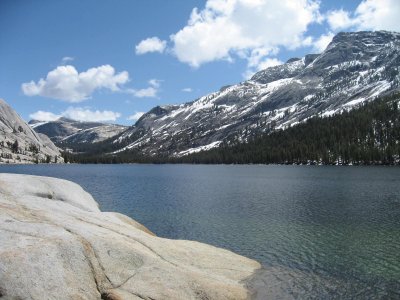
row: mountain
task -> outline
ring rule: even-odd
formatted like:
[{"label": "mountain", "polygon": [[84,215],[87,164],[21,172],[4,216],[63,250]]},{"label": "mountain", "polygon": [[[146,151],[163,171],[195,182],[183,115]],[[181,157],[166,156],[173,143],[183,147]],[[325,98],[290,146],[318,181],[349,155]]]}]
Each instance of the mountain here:
[{"label": "mountain", "polygon": [[53,142],[59,145],[70,145],[86,143],[93,143],[100,142],[119,134],[128,128],[126,126],[93,122],[81,122],[62,117],[55,121],[44,122],[36,120],[31,120],[29,123],[31,127],[37,132],[47,135]]},{"label": "mountain", "polygon": [[304,122],[285,130],[280,130],[257,137],[246,143],[240,143],[236,145],[224,146],[172,159],[171,162],[190,163],[259,164],[298,164],[351,165],[400,165],[400,92],[390,95],[376,99],[350,111],[344,111],[329,117],[313,117]]},{"label": "mountain", "polygon": [[59,150],[47,136],[35,132],[3,99],[0,99],[0,163],[22,163],[45,162],[63,162],[63,159]]},{"label": "mountain", "polygon": [[128,150],[140,152],[144,155],[177,157],[223,145],[246,141],[258,134],[284,129],[303,122],[316,115],[329,116],[356,107],[365,102],[373,100],[377,97],[399,89],[400,45],[400,34],[395,32],[377,31],[375,32],[338,33],[323,53],[319,54],[311,54],[304,57],[291,59],[283,65],[268,68],[257,73],[249,80],[230,86],[226,86],[215,92],[188,103],[179,105],[157,106],[141,117],[136,124],[114,138],[107,141],[115,154]]}]

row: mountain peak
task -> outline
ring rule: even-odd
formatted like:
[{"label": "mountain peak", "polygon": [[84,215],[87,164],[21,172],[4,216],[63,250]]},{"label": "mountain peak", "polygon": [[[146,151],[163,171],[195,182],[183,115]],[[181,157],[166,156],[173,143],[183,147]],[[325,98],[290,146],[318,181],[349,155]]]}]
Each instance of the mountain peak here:
[{"label": "mountain peak", "polygon": [[304,59],[291,58],[285,63],[281,65],[273,66],[260,71],[254,74],[251,78],[252,81],[254,81],[265,84],[278,80],[283,79],[291,78],[299,74],[305,66]]},{"label": "mountain peak", "polygon": [[339,33],[322,54],[309,54],[301,59],[294,58],[281,65],[270,67],[257,73],[248,81],[222,88],[218,91],[182,105],[157,107],[149,111],[135,126],[128,129],[115,140],[113,146],[121,144],[120,152],[126,149],[138,149],[148,155],[179,155],[213,147],[222,143],[244,142],[254,135],[286,128],[302,122],[315,115],[328,116],[345,110],[349,110],[366,101],[371,101],[380,95],[400,89],[400,76],[398,70],[400,66],[400,34],[391,32],[380,31],[374,32]]},{"label": "mountain peak", "polygon": [[75,144],[92,143],[99,142],[117,135],[126,129],[126,126],[95,122],[76,121],[65,117],[60,117],[59,119],[49,122],[44,122],[31,120],[30,125],[36,132],[47,135],[54,143],[60,146]]}]

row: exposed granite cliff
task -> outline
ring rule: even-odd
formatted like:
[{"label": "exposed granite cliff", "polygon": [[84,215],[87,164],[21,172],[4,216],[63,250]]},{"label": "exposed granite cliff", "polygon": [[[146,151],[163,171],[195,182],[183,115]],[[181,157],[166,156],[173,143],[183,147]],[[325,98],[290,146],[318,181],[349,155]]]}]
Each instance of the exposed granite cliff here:
[{"label": "exposed granite cliff", "polygon": [[69,144],[79,144],[100,142],[119,134],[128,128],[126,126],[111,124],[96,122],[87,122],[77,121],[63,117],[62,117],[54,121],[47,121],[30,120],[29,125],[37,132],[47,135],[54,143],[71,145]]},{"label": "exposed granite cliff", "polygon": [[43,162],[60,163],[64,161],[59,150],[47,136],[35,132],[3,99],[0,99],[0,164],[5,163],[28,163]]}]

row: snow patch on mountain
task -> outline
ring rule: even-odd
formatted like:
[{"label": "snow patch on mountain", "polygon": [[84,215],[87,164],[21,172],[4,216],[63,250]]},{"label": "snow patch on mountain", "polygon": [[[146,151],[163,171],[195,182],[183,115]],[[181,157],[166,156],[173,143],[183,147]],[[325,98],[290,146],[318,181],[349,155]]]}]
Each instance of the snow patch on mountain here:
[{"label": "snow patch on mountain", "polygon": [[31,128],[38,132],[46,135],[54,142],[60,144],[72,144],[93,143],[100,142],[113,137],[121,133],[127,129],[126,126],[94,122],[85,122],[77,121],[65,118],[61,118],[55,121],[46,122],[36,121],[30,121]]},{"label": "snow patch on mountain", "polygon": [[284,64],[268,68],[257,73],[249,80],[233,85],[224,87],[217,91],[199,98],[194,101],[179,105],[159,106],[144,114],[137,123],[115,138],[112,142],[114,147],[122,146],[116,152],[134,148],[146,155],[184,155],[223,142],[229,144],[246,141],[253,136],[287,128],[305,121],[314,116],[327,116],[357,107],[366,101],[372,101],[378,96],[399,90],[400,84],[400,34],[378,30],[377,32],[338,33],[324,52],[320,54],[310,54],[300,59],[292,59]]},{"label": "snow patch on mountain", "polygon": [[206,145],[200,146],[195,148],[191,148],[180,152],[174,155],[178,157],[183,156],[190,154],[195,153],[202,151],[210,150],[210,149],[218,147],[222,142],[223,141],[216,141]]}]

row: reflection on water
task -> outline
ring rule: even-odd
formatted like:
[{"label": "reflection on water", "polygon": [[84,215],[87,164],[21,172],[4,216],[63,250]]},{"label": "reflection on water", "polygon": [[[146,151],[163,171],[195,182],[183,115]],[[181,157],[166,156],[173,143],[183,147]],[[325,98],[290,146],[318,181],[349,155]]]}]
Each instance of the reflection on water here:
[{"label": "reflection on water", "polygon": [[287,299],[400,298],[400,169],[391,167],[324,167],[290,166],[202,166],[180,165],[90,165],[44,166],[0,166],[0,172],[26,173],[59,177],[75,181],[91,193],[100,204],[102,210],[117,211],[128,215],[147,226],[158,235],[171,238],[198,240],[226,248],[260,261],[264,267],[250,284],[258,293],[258,299],[272,298]]}]

